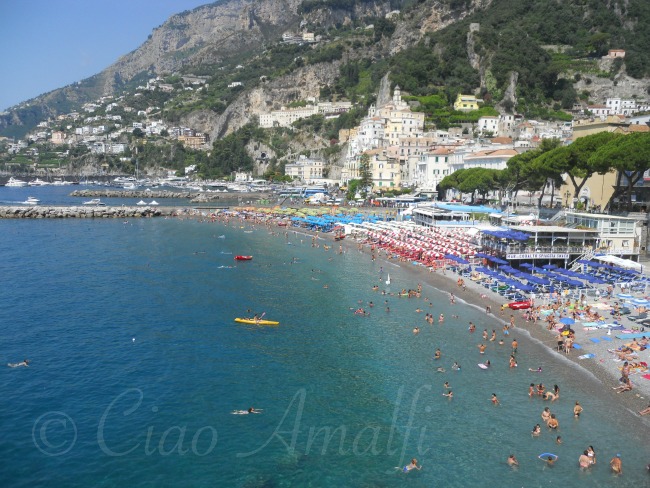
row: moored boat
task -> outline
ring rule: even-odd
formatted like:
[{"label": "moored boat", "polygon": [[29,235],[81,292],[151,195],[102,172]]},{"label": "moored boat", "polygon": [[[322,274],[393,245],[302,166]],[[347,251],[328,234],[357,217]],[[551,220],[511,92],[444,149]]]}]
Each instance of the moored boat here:
[{"label": "moored boat", "polygon": [[520,302],[512,302],[505,305],[504,306],[505,308],[509,308],[515,310],[519,310],[531,308],[531,302],[529,301],[522,301]]},{"label": "moored boat", "polygon": [[95,206],[102,206],[106,205],[98,198],[96,198],[82,203],[84,204],[82,205]]},{"label": "moored boat", "polygon": [[253,259],[253,256],[247,255],[238,255],[234,257],[235,260],[242,261],[248,261]]},{"label": "moored boat", "polygon": [[12,177],[10,177],[10,179],[6,182],[5,186],[8,187],[24,187],[28,185],[28,183],[22,180],[16,179]]}]

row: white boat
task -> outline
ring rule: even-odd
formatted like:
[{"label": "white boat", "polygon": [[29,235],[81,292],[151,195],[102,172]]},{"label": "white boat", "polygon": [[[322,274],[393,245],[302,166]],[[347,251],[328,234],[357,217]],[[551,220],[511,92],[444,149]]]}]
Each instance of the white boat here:
[{"label": "white boat", "polygon": [[23,187],[27,186],[27,182],[11,177],[10,178],[5,185],[5,186],[10,187]]},{"label": "white boat", "polygon": [[148,204],[142,200],[140,200],[136,205],[140,206],[144,206]]},{"label": "white boat", "polygon": [[387,279],[385,283],[388,285],[390,285],[391,281],[390,279],[390,275],[388,273],[387,278]]},{"label": "white boat", "polygon": [[95,206],[102,206],[106,205],[98,198],[96,198],[82,203],[84,204],[82,205]]},{"label": "white boat", "polygon": [[30,205],[36,205],[41,202],[40,201],[40,200],[34,197],[30,196],[31,197],[28,197],[26,201],[22,202],[23,204]]},{"label": "white boat", "polygon": [[157,206],[160,204],[157,201],[153,200],[152,200],[149,205],[153,206]]},{"label": "white boat", "polygon": [[45,186],[49,185],[49,183],[38,178],[37,178],[34,180],[29,182],[28,185],[31,186]]}]

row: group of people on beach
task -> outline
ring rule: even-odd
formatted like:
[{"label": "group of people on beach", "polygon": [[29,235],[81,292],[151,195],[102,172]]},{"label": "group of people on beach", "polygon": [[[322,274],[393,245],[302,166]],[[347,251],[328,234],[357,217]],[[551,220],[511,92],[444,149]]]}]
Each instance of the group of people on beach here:
[{"label": "group of people on beach", "polygon": [[[572,301],[567,297],[557,295],[547,305],[534,305],[523,313],[524,321],[536,323],[541,319],[545,320],[549,329],[554,330],[559,329],[562,323],[560,319],[567,318],[596,321],[604,318],[602,313],[586,304],[585,297]],[[502,338],[498,338],[494,328],[491,333],[484,329],[484,342],[478,345],[479,352],[485,355],[491,342],[503,346],[507,337],[515,324],[515,316],[511,313],[509,324],[504,325]],[[556,384],[552,390],[547,390],[541,382],[537,384],[532,382],[530,395],[548,401],[553,404],[560,399],[559,388]],[[558,348],[568,353],[573,350],[575,332],[569,327],[558,331]],[[559,419],[546,406],[541,416],[549,431],[559,431]],[[512,353],[509,357],[508,363],[510,368],[518,367],[516,339],[512,342]],[[403,289],[395,295],[417,298],[421,298],[421,285],[417,290]],[[610,463],[612,471],[618,474],[622,473],[621,457],[617,454]],[[404,472],[422,469],[415,458],[403,468]],[[578,400],[571,410],[575,418],[579,418],[584,409]],[[445,381],[443,395],[451,399],[454,395],[448,381]],[[595,464],[595,456],[591,445],[584,455],[593,460],[588,466]],[[424,319],[430,326],[435,322],[433,313],[426,312]],[[379,249],[372,244],[371,254],[373,262],[377,258]],[[492,393],[490,400],[493,405],[501,405],[496,393]],[[456,283],[461,290],[466,291],[465,281],[460,277]],[[439,347],[433,355],[433,360],[441,360],[442,353]],[[508,457],[508,465],[518,465],[515,455]],[[638,413],[642,415],[650,414],[650,404]],[[622,378],[627,378],[619,389],[624,392],[629,376],[624,374]],[[454,305],[457,299],[452,292],[449,298],[450,304]],[[540,436],[542,428],[538,423],[533,430]],[[363,307],[354,309],[359,315],[367,313]],[[543,460],[551,465],[556,461],[557,457]],[[412,332],[416,335],[420,333],[420,326],[415,326]],[[470,333],[476,332],[476,326],[470,323]],[[440,314],[437,321],[444,324],[444,315]],[[455,362],[452,370],[460,370],[460,366]],[[542,367],[529,370],[533,372],[542,372]],[[436,371],[445,373],[444,367],[437,367]],[[363,241],[358,246],[359,252],[363,251]],[[555,438],[558,444],[563,441],[559,435]],[[379,291],[379,285],[373,285],[373,291]],[[486,305],[486,314],[491,312],[490,306]],[[483,364],[490,366],[490,361],[486,360]],[[393,295],[385,290],[381,294]],[[386,301],[386,312],[390,310]],[[506,311],[502,307],[501,316]],[[419,307],[416,312],[423,312]],[[578,462],[581,467],[584,462]],[[451,317],[457,318],[458,314]],[[642,345],[647,347],[647,342]]]}]

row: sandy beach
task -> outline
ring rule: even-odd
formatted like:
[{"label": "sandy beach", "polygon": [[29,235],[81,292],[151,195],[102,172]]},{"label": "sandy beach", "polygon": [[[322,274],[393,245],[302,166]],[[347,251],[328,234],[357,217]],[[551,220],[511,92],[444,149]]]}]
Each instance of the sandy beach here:
[{"label": "sandy beach", "polygon": [[[647,372],[639,374],[633,371],[630,376],[633,386],[633,391],[618,393],[612,389],[619,386],[623,362],[607,350],[615,350],[630,340],[617,339],[614,332],[609,337],[603,329],[585,330],[579,322],[572,326],[576,333],[576,342],[582,349],[573,349],[568,353],[557,351],[556,332],[547,330],[545,321],[541,319],[536,324],[525,320],[523,311],[515,311],[507,309],[501,314],[501,307],[506,301],[503,297],[470,280],[465,280],[465,290],[457,286],[458,275],[452,271],[439,269],[433,272],[425,266],[405,261],[399,263],[403,269],[407,269],[413,276],[413,288],[420,282],[430,285],[443,292],[454,294],[459,300],[483,309],[491,306],[491,313],[486,316],[486,321],[496,321],[502,326],[510,321],[511,314],[515,316],[515,327],[512,331],[513,337],[527,341],[533,341],[543,346],[548,352],[553,361],[570,361],[588,373],[595,381],[598,394],[610,396],[645,426],[650,426],[650,415],[641,416],[637,413],[650,404],[650,380],[643,377]],[[320,245],[340,246],[343,252],[363,252],[370,263],[371,246],[362,239],[348,238],[335,242],[333,234],[311,231],[305,228],[277,226],[278,218],[265,223],[274,232],[297,232],[318,238]],[[650,362],[650,349],[636,353],[636,361]],[[381,250],[376,255],[376,259],[385,263],[396,263],[395,259],[389,259],[385,251]],[[592,298],[589,303],[612,304],[616,299],[606,300],[602,298],[596,301]],[[635,324],[623,316],[619,323],[627,328]],[[579,359],[583,354],[594,354],[593,358]],[[478,330],[482,329],[482,324],[476,324]],[[596,338],[599,342],[593,342],[591,338]]]}]

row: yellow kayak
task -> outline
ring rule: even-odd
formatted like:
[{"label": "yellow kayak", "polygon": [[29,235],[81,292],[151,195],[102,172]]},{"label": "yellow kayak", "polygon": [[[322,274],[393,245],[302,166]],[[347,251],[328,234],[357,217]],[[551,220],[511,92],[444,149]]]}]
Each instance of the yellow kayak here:
[{"label": "yellow kayak", "polygon": [[258,320],[254,319],[244,318],[234,318],[235,322],[248,324],[261,325],[279,325],[279,322],[259,319]]}]

